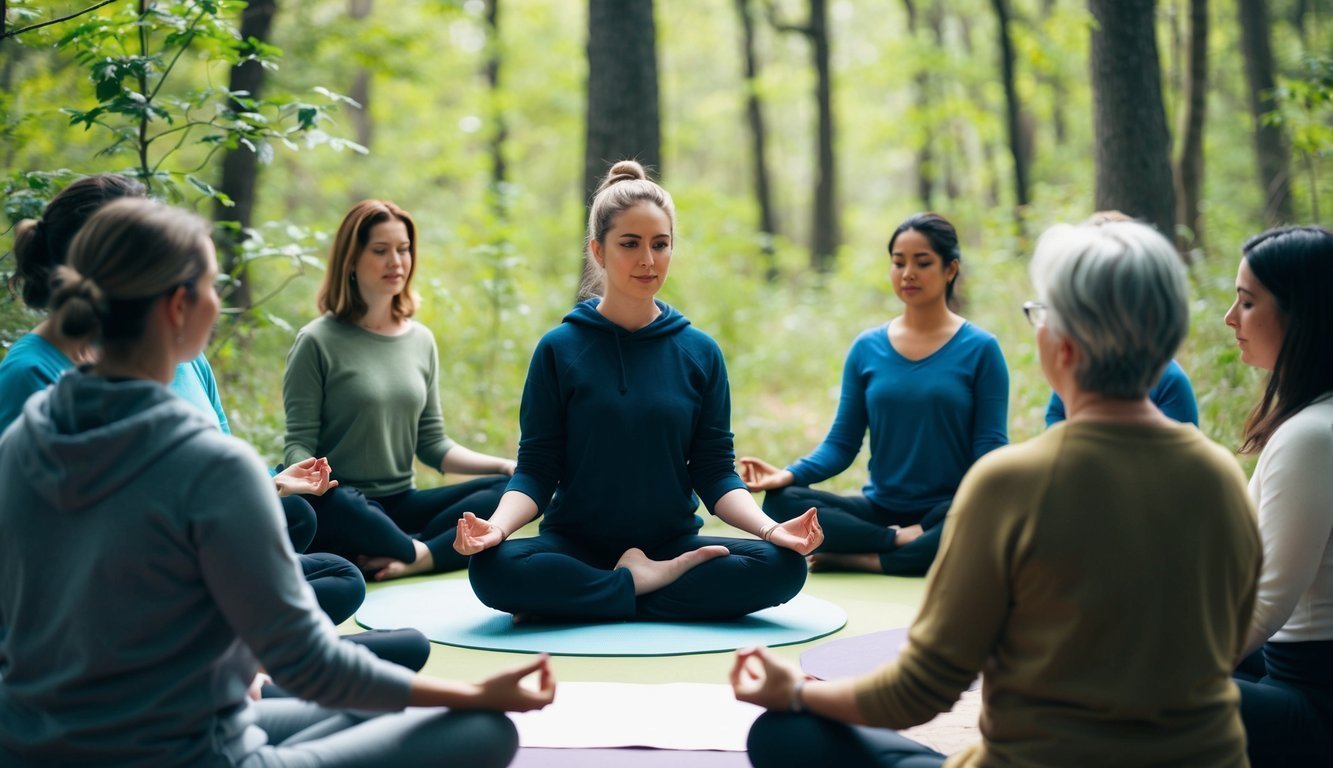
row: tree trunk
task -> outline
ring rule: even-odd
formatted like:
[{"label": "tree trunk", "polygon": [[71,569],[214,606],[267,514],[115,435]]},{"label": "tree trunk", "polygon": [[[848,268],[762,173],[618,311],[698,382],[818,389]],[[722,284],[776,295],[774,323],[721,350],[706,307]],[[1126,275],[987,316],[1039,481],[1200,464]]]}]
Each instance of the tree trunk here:
[{"label": "tree trunk", "polygon": [[[244,230],[252,226],[256,184],[259,171],[259,158],[255,152],[243,146],[226,151],[222,161],[222,177],[218,189],[232,199],[233,207],[215,206],[215,220],[235,222],[239,228],[220,244],[221,270],[235,278],[236,282],[227,300],[230,306],[242,310],[250,309],[253,299],[245,266],[239,263],[241,245],[246,238]],[[251,0],[242,13],[239,33],[242,40],[267,40],[277,8],[276,0]],[[246,60],[231,69],[229,88],[233,91],[246,91],[252,99],[260,98],[266,71],[257,60]],[[232,109],[241,109],[240,105],[232,103]]]},{"label": "tree trunk", "polygon": [[1237,6],[1238,18],[1241,29],[1246,76],[1248,83],[1260,185],[1264,193],[1264,220],[1268,227],[1293,220],[1293,212],[1290,188],[1290,163],[1289,150],[1280,126],[1265,124],[1263,117],[1277,106],[1271,94],[1274,84],[1274,62],[1270,45],[1270,22],[1264,0],[1238,0]]},{"label": "tree trunk", "polygon": [[585,157],[585,192],[589,200],[612,163],[622,159],[635,159],[661,176],[660,121],[653,0],[589,0],[589,39],[587,48],[589,65]]},{"label": "tree trunk", "polygon": [[1203,244],[1203,223],[1200,213],[1200,199],[1204,170],[1203,134],[1206,105],[1208,70],[1207,42],[1208,38],[1208,0],[1190,0],[1189,28],[1187,33],[1188,49],[1188,64],[1185,70],[1185,97],[1180,119],[1181,148],[1175,171],[1175,190],[1177,201],[1177,221],[1184,227],[1177,238],[1178,248],[1189,262],[1192,249],[1201,248]]},{"label": "tree trunk", "polygon": [[735,0],[735,6],[742,25],[742,51],[745,69],[746,97],[746,111],[751,143],[754,192],[759,214],[759,228],[761,235],[766,274],[770,281],[776,280],[777,274],[773,239],[777,233],[766,156],[767,138],[761,103],[758,92],[759,66],[755,51],[755,33],[749,0]]},{"label": "tree trunk", "polygon": [[1009,30],[1010,18],[1007,0],[991,0],[997,20],[999,46],[1001,54],[1002,76],[1007,108],[1007,130],[1010,153],[1013,161],[1014,205],[1015,226],[1021,237],[1023,229],[1023,211],[1029,203],[1028,190],[1028,153],[1025,144],[1021,104],[1016,88],[1013,44]]},{"label": "tree trunk", "polygon": [[507,168],[503,151],[508,138],[507,122],[500,106],[501,66],[502,61],[499,14],[499,0],[486,0],[486,16],[488,36],[488,51],[485,64],[485,77],[491,97],[490,115],[493,127],[490,139],[491,175],[491,192],[494,214],[503,221],[508,216],[504,188],[507,181]]},{"label": "tree trunk", "polygon": [[1166,237],[1174,238],[1175,212],[1170,153],[1170,141],[1162,100],[1158,50],[1155,37],[1153,0],[1089,0],[1089,7],[1095,20],[1091,40],[1091,77],[1094,106],[1094,137],[1096,172],[1095,207],[1102,210],[1113,209],[1154,224]]},{"label": "tree trunk", "polygon": [[[356,101],[361,105],[360,109],[350,110],[350,118],[354,127],[357,143],[369,148],[373,139],[373,125],[370,108],[372,72],[364,66],[356,71],[348,96]],[[351,19],[358,22],[368,17],[372,10],[373,0],[348,0],[348,14]]]},{"label": "tree trunk", "polygon": [[[917,150],[915,162],[916,167],[917,191],[923,210],[933,210],[932,200],[934,189],[934,167],[931,137],[929,129]],[[918,62],[913,77],[913,96],[917,113],[923,116],[928,114],[930,92],[929,69]],[[908,19],[908,35],[915,39],[919,29],[917,9],[914,0],[903,0]]]},{"label": "tree trunk", "polygon": [[818,108],[818,172],[815,191],[812,266],[819,271],[831,271],[841,238],[836,205],[836,162],[834,152],[834,123],[831,92],[830,49],[827,22],[827,0],[810,0],[810,34],[817,79],[816,93]]}]

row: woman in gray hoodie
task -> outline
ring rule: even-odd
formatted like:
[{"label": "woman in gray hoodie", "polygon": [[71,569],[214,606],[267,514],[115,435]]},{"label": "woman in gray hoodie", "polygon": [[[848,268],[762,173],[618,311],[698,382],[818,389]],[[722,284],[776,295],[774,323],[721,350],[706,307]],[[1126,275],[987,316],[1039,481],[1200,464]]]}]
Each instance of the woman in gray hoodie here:
[{"label": "woman in gray hoodie", "polygon": [[[460,710],[528,710],[551,702],[555,686],[545,657],[475,685],[430,679],[380,660],[363,648],[340,641],[305,583],[283,530],[282,513],[263,465],[248,446],[219,432],[200,411],[167,390],[176,365],[200,353],[217,315],[216,264],[207,221],[144,199],[112,202],[94,216],[76,237],[53,298],[54,320],[67,335],[93,334],[101,351],[98,362],[69,374],[27,403],[20,418],[0,439],[0,531],[0,765],[165,765],[198,766],[506,765],[518,747],[513,727],[501,714]],[[252,701],[248,689],[259,664],[282,686],[303,700]],[[519,679],[536,671],[541,679],[535,691],[519,687]],[[432,708],[382,716],[408,706]]]}]

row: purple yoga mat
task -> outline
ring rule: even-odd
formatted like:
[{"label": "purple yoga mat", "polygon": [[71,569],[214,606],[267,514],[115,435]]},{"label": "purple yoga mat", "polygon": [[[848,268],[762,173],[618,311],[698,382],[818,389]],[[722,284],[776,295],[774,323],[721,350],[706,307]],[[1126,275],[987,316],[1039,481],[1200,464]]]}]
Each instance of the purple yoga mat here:
[{"label": "purple yoga mat", "polygon": [[[907,639],[908,628],[897,628],[863,635],[827,641],[802,653],[800,659],[802,669],[811,676],[823,680],[860,676],[871,672],[898,656]],[[980,683],[975,681],[969,689],[976,689]]]},{"label": "purple yoga mat", "polygon": [[685,751],[635,748],[585,749],[521,748],[510,768],[676,768],[687,765],[691,768],[746,768],[750,765],[746,753],[725,751]]},{"label": "purple yoga mat", "polygon": [[837,639],[822,643],[802,653],[800,657],[801,666],[807,674],[822,680],[861,676],[874,670],[897,657],[906,640],[908,628],[896,628],[862,635]]}]

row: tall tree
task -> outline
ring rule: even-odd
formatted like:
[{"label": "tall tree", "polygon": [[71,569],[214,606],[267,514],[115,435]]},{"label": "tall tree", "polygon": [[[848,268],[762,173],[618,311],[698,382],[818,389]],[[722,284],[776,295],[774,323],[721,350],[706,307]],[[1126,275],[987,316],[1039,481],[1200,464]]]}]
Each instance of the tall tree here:
[{"label": "tall tree", "polygon": [[1029,203],[1028,191],[1029,153],[1022,125],[1022,108],[1015,81],[1015,58],[1010,28],[1011,17],[1007,0],[990,0],[997,19],[999,48],[1001,57],[1002,78],[1006,99],[1006,119],[1009,148],[1013,163],[1015,223],[1021,235],[1023,210]]},{"label": "tall tree", "polygon": [[1275,66],[1270,44],[1270,21],[1265,0],[1238,0],[1237,7],[1249,93],[1260,184],[1264,193],[1264,219],[1268,226],[1291,221],[1293,214],[1290,186],[1290,151],[1280,126],[1266,121],[1263,117],[1277,108],[1273,95]]},{"label": "tall tree", "polygon": [[[923,210],[933,210],[932,200],[934,189],[934,163],[932,155],[932,138],[930,130],[926,130],[917,149],[916,158],[917,193],[922,205]],[[929,113],[930,92],[929,68],[918,61],[913,76],[913,91],[914,105],[918,114],[924,116]],[[908,20],[908,33],[915,40],[920,27],[918,11],[914,0],[903,0]]]},{"label": "tall tree", "polygon": [[587,49],[589,67],[586,130],[584,188],[589,200],[611,163],[630,157],[661,174],[661,146],[655,27],[652,0],[589,0],[589,35]]},{"label": "tall tree", "polygon": [[502,219],[507,212],[504,198],[504,189],[507,179],[507,168],[503,150],[508,137],[508,126],[500,104],[501,73],[500,0],[486,0],[485,9],[488,42],[484,73],[490,93],[490,117],[493,128],[490,137],[491,175],[491,190],[494,212]]},{"label": "tall tree", "polygon": [[1166,237],[1174,237],[1175,211],[1170,152],[1170,139],[1162,100],[1159,58],[1154,26],[1154,0],[1089,0],[1088,4],[1095,21],[1091,35],[1091,79],[1094,105],[1095,205],[1098,209],[1116,209],[1154,224]]},{"label": "tall tree", "polygon": [[[373,138],[373,124],[370,110],[372,71],[364,65],[358,67],[347,95],[359,104],[361,108],[350,111],[350,117],[355,130],[357,143],[368,148]],[[355,22],[360,22],[369,17],[372,11],[373,0],[348,0],[348,16]]]},{"label": "tall tree", "polygon": [[751,14],[750,0],[735,0],[735,6],[741,23],[742,35],[742,51],[745,71],[746,113],[751,142],[752,168],[755,197],[759,213],[759,229],[762,237],[768,280],[773,281],[777,276],[773,239],[777,233],[766,155],[767,134],[759,92],[759,64],[755,49],[755,28]]},{"label": "tall tree", "polygon": [[[215,202],[214,219],[220,222],[232,222],[236,225],[230,236],[220,243],[221,271],[236,279],[227,302],[233,307],[244,310],[252,306],[253,298],[245,266],[239,262],[241,245],[246,237],[245,230],[252,226],[260,157],[255,146],[240,145],[227,150],[222,161],[222,174],[218,189],[234,203],[230,208]],[[239,34],[243,46],[255,40],[261,43],[268,40],[277,7],[276,0],[251,0],[242,12]],[[259,100],[264,84],[266,70],[258,59],[244,57],[231,69],[229,87],[231,93],[244,92],[248,100]],[[234,99],[229,108],[238,112],[250,109]]]},{"label": "tall tree", "polygon": [[812,60],[816,75],[816,99],[818,116],[816,184],[813,211],[813,226],[811,250],[811,265],[818,271],[827,271],[832,268],[837,249],[841,241],[840,225],[837,214],[835,140],[834,117],[832,109],[832,85],[827,0],[809,0],[808,19],[804,25],[787,24],[777,20],[776,13],[769,4],[770,17],[775,27],[781,31],[799,33],[807,38],[811,46]]},{"label": "tall tree", "polygon": [[1190,0],[1189,25],[1187,35],[1188,59],[1184,82],[1186,96],[1180,118],[1181,149],[1176,163],[1174,175],[1178,222],[1185,228],[1177,239],[1178,248],[1188,259],[1192,248],[1200,247],[1203,242],[1203,224],[1200,208],[1201,191],[1204,171],[1203,137],[1208,75],[1208,0]]}]

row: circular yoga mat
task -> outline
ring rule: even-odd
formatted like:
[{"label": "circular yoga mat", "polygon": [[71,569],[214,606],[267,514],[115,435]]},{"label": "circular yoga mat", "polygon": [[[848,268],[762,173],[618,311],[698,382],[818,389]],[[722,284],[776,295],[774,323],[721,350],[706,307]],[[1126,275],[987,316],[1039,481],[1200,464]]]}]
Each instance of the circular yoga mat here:
[{"label": "circular yoga mat", "polygon": [[[818,679],[825,680],[862,676],[875,670],[889,661],[896,659],[907,640],[908,628],[897,628],[828,641],[803,652],[800,657],[801,668],[808,674]],[[979,681],[974,681],[969,690],[979,688]]]},{"label": "circular yoga mat", "polygon": [[387,587],[371,591],[356,616],[357,623],[368,629],[414,627],[433,641],[452,646],[485,650],[577,656],[647,656],[692,654],[727,651],[751,645],[788,645],[818,638],[842,629],[848,616],[838,605],[804,594],[783,605],[766,609],[732,622],[625,622],[594,624],[541,624],[515,627],[511,616],[482,605],[465,579],[447,579]]}]

